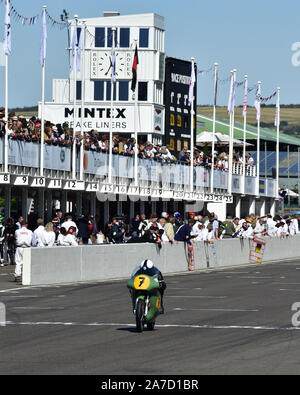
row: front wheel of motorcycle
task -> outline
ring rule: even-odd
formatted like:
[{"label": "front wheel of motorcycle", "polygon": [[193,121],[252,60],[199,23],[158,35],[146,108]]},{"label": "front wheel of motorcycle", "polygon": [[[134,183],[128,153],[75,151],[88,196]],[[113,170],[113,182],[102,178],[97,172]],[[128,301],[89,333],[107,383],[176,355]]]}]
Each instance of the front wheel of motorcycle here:
[{"label": "front wheel of motorcycle", "polygon": [[143,320],[144,318],[145,304],[144,300],[139,299],[136,311],[136,326],[137,332],[143,332],[144,325]]}]

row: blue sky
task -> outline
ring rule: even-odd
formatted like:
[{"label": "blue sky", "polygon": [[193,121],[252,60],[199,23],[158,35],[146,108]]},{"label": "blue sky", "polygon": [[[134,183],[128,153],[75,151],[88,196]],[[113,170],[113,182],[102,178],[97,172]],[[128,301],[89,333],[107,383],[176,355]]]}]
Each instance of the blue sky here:
[{"label": "blue sky", "polygon": [[[191,0],[187,1],[169,0],[54,0],[29,0],[10,0],[19,13],[30,18],[41,11],[42,5],[46,4],[51,15],[58,20],[64,7],[72,16],[77,13],[81,17],[89,18],[97,15],[102,16],[103,11],[119,11],[123,14],[130,14],[155,12],[165,17],[166,27],[166,55],[186,59],[195,56],[199,69],[209,68],[216,60],[220,64],[219,75],[222,79],[227,77],[231,69],[236,68],[239,82],[248,73],[250,85],[262,80],[262,96],[269,96],[279,84],[281,88],[281,103],[300,103],[300,67],[294,67],[291,60],[293,53],[291,49],[293,43],[300,42],[300,0]],[[39,61],[41,26],[41,19],[36,26],[24,26],[19,22],[12,21],[12,54],[9,59],[9,107],[18,106],[35,105],[41,98],[41,71]],[[52,100],[52,78],[68,78],[68,63],[66,51],[67,43],[67,32],[49,26],[48,32],[46,100]],[[213,84],[212,75],[199,77],[198,88],[198,104],[213,103]],[[219,105],[227,105],[229,85],[219,86]],[[4,69],[0,67],[0,86],[4,87]],[[4,21],[4,4],[0,4],[0,21]],[[238,91],[237,104],[242,104],[242,90]],[[4,103],[4,93],[2,88],[0,94],[0,103]],[[253,93],[249,105],[254,101]],[[0,36],[2,41],[3,34],[0,29]]]}]

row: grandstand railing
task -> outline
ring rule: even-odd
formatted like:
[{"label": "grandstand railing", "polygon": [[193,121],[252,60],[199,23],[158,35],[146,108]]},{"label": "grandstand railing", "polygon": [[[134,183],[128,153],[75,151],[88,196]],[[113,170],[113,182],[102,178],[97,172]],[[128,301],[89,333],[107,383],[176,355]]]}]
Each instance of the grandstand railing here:
[{"label": "grandstand railing", "polygon": [[[72,148],[50,145],[45,145],[44,154],[44,176],[40,177],[39,169],[40,165],[40,144],[13,140],[9,140],[8,161],[9,174],[5,176],[3,163],[4,153],[4,141],[0,139],[0,164],[1,168],[0,183],[33,187],[40,187],[92,192],[109,193],[180,199],[215,201],[232,201],[228,193],[228,183],[229,175],[227,171],[214,170],[214,193],[210,194],[211,169],[200,166],[194,168],[194,190],[190,191],[190,165],[169,163],[148,159],[139,159],[138,168],[138,185],[135,184],[134,158],[129,156],[113,155],[112,178],[112,184],[108,184],[108,172],[109,154],[93,151],[84,151],[83,166],[83,176],[80,180],[80,158],[78,149],[76,164],[76,179],[72,179]],[[255,166],[247,166],[247,171],[245,179],[245,191],[243,187],[243,165],[234,163],[232,192],[239,194],[257,195],[257,182]],[[275,197],[274,180],[261,180],[261,196]]]}]

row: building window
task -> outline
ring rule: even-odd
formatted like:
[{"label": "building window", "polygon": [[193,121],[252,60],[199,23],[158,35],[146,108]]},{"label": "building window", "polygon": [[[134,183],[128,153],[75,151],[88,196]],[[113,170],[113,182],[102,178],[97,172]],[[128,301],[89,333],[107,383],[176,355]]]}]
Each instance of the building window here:
[{"label": "building window", "polygon": [[147,28],[142,28],[140,29],[139,38],[139,47],[142,48],[148,48],[149,46],[149,29]]},{"label": "building window", "polygon": [[129,48],[130,46],[130,29],[128,28],[120,28],[120,48]]},{"label": "building window", "polygon": [[81,33],[82,29],[78,27],[77,30],[77,41],[79,45]]},{"label": "building window", "polygon": [[147,101],[148,99],[148,83],[146,82],[139,82],[138,85],[138,100],[141,101]]},{"label": "building window", "polygon": [[170,114],[170,126],[175,126],[175,115],[174,114]]},{"label": "building window", "polygon": [[122,101],[128,101],[129,99],[129,81],[119,81],[119,100]]},{"label": "building window", "polygon": [[[106,100],[109,101],[111,100],[111,81],[107,81],[106,84]],[[113,100],[116,101],[116,84],[114,84],[114,95]]]},{"label": "building window", "polygon": [[101,48],[105,47],[105,28],[95,28],[95,47],[101,47]]},{"label": "building window", "polygon": [[179,113],[177,116],[177,127],[182,127],[182,117]]},{"label": "building window", "polygon": [[[107,37],[107,47],[110,48],[112,47],[113,33],[112,28],[108,28]],[[115,35],[115,47],[117,47],[117,43],[118,31],[116,28]]]},{"label": "building window", "polygon": [[76,100],[80,101],[81,99],[82,101],[82,81],[77,81],[76,84]]},{"label": "building window", "polygon": [[103,101],[104,99],[104,81],[94,81],[94,100],[97,101]]}]

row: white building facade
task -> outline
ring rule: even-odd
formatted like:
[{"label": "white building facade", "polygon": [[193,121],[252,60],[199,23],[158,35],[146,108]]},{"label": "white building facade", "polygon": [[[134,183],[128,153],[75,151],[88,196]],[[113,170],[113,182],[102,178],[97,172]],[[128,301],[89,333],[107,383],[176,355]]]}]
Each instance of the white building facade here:
[{"label": "white building facade", "polygon": [[[137,46],[139,59],[138,72],[138,133],[154,143],[161,143],[164,130],[164,117],[163,92],[165,57],[165,33],[164,18],[155,14],[133,15],[120,16],[116,13],[106,13],[100,18],[90,18],[85,21],[78,19],[78,35],[79,39],[85,25],[85,41],[82,55],[80,71],[76,72],[75,68],[70,74],[69,79],[53,79],[53,99],[52,103],[46,103],[44,113],[45,119],[58,123],[68,122],[71,127],[75,127],[76,132],[95,130],[104,133],[110,133],[111,96],[112,49],[113,33],[112,29],[116,28],[115,38],[116,81],[114,90],[112,131],[117,134],[121,133],[134,134],[134,110],[135,100],[131,90],[132,68],[135,50]],[[77,95],[76,115],[74,121],[74,87],[76,79]],[[72,21],[71,36],[72,38],[76,21]],[[82,111],[82,93],[84,97],[84,106]],[[80,112],[84,112],[83,120]]]}]

